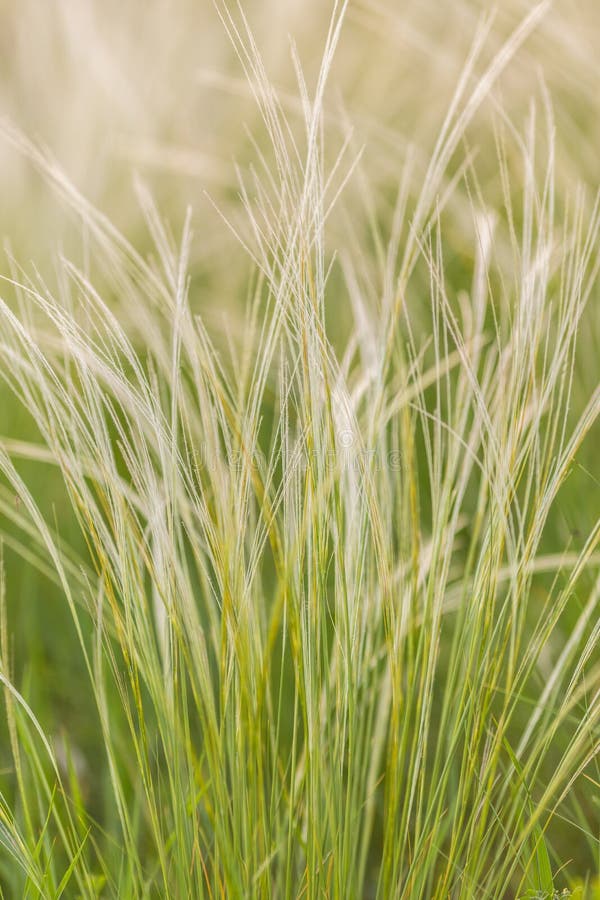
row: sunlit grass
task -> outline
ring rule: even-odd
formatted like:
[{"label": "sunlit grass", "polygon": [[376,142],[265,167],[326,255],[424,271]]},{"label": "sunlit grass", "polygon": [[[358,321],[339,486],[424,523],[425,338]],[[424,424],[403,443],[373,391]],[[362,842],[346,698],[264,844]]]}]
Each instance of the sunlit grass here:
[{"label": "sunlit grass", "polygon": [[[6,713],[0,812],[0,885],[3,896],[113,898],[438,898],[590,896],[598,868],[600,527],[590,449],[597,438],[600,389],[588,389],[598,291],[600,210],[584,176],[567,191],[550,94],[543,83],[526,119],[517,124],[494,88],[550,10],[541,2],[490,53],[491,19],[478,28],[428,155],[406,153],[386,189],[374,185],[345,113],[329,114],[327,86],[343,31],[346,4],[334,7],[317,76],[308,83],[294,47],[295,96],[276,91],[242,10],[218,3],[219,15],[261,119],[251,140],[253,164],[239,167],[236,200],[210,199],[231,242],[222,278],[195,279],[193,209],[167,223],[143,180],[135,185],[146,236],[132,239],[85,199],[55,160],[13,124],[2,124],[3,141],[53,190],[83,236],[82,258],[57,251],[53,274],[41,273],[8,245],[0,297],[0,373],[11,424],[0,437],[2,554],[0,669]],[[472,124],[484,111],[492,117],[482,169],[473,150]],[[224,325],[212,328],[207,306],[229,311]],[[577,531],[565,534],[565,509],[578,508]],[[495,176],[482,177],[492,157]]]}]

